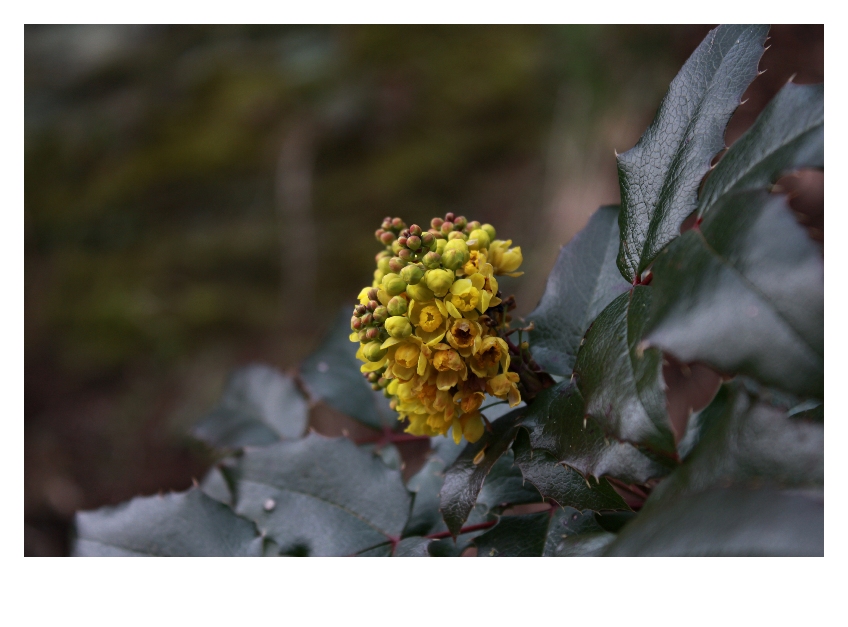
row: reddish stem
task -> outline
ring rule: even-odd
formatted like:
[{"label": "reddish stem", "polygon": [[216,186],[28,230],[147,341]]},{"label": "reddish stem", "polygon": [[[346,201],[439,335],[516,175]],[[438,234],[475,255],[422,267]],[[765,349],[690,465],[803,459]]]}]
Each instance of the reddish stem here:
[{"label": "reddish stem", "polygon": [[[489,528],[495,525],[498,522],[495,520],[462,528],[457,535],[460,535],[471,532]],[[446,531],[423,536],[428,539],[444,539],[452,536],[451,531]]]}]

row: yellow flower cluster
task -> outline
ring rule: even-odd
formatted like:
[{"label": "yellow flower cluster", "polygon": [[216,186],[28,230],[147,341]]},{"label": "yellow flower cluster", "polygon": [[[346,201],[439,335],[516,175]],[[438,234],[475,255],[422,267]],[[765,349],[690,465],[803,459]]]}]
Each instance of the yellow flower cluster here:
[{"label": "yellow flower cluster", "polygon": [[383,389],[401,420],[408,419],[407,433],[424,436],[451,435],[457,444],[462,438],[475,443],[486,429],[480,410],[486,393],[509,402],[510,406],[519,405],[518,374],[510,370],[509,345],[498,333],[507,330],[509,320],[499,292],[496,275],[520,276],[516,271],[523,261],[520,247],[510,247],[512,242],[495,239],[495,228],[448,213],[444,219],[435,218],[426,232],[415,224],[408,228],[399,218],[386,218],[375,236],[387,248],[378,254],[373,285],[362,289],[351,322],[351,341],[360,343],[357,356],[363,363],[361,370],[376,389]]}]

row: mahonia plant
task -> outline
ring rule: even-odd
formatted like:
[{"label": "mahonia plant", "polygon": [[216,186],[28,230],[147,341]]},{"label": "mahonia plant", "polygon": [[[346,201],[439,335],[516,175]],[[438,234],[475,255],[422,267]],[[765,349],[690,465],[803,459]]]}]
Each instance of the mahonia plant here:
[{"label": "mahonia plant", "polygon": [[[400,218],[387,217],[374,235],[385,248],[376,255],[377,266],[372,286],[363,288],[352,314],[350,340],[360,344],[356,357],[364,363],[360,369],[376,391],[382,389],[401,419],[410,421],[405,432],[419,436],[451,435],[457,445],[464,436],[470,444],[480,439],[486,426],[480,410],[487,393],[515,407],[521,402],[517,369],[510,370],[511,359],[530,357],[509,341],[510,310],[515,307],[514,299],[502,300],[496,275],[521,276],[517,270],[523,260],[520,247],[511,247],[513,241],[496,239],[495,227],[449,213],[443,218],[434,218],[427,232],[415,224],[408,227]],[[528,358],[530,368],[540,369]]]},{"label": "mahonia plant", "polygon": [[[823,170],[823,85],[786,84],[742,137],[711,165],[724,146],[724,129],[757,70],[769,28],[756,25],[723,25],[711,31],[669,87],[652,124],[634,148],[617,156],[622,204],[598,208],[582,231],[560,252],[541,301],[525,322],[512,321],[513,299],[500,293],[497,276],[520,274],[521,249],[497,238],[493,227],[448,214],[426,229],[387,217],[376,234],[381,246],[372,285],[362,288],[352,316],[348,305],[324,342],[291,376],[259,364],[234,372],[218,405],[192,431],[222,455],[200,484],[182,493],[142,498],[76,516],[75,555],[257,555],[494,556],[677,555],[823,555],[824,470],[823,261],[821,249],[796,220],[776,181],[799,168]],[[322,403],[359,422],[361,433],[332,439],[307,430],[311,409]],[[430,442],[430,453],[413,475],[405,465],[419,441]]]}]

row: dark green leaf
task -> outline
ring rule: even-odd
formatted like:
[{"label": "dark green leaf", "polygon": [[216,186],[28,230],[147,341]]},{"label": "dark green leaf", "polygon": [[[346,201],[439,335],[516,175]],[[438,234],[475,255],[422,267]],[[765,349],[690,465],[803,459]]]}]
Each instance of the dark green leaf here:
[{"label": "dark green leaf", "polygon": [[653,299],[650,317],[646,329],[646,342],[671,353],[684,362],[701,361],[722,371],[748,374],[762,383],[775,386],[799,395],[821,397],[823,393],[823,342],[824,338],[823,261],[816,245],[792,216],[784,197],[761,191],[744,191],[723,196],[706,215],[700,230],[687,231],[659,257],[654,265]]},{"label": "dark green leaf", "polygon": [[662,374],[662,353],[655,349],[645,349],[640,343],[650,304],[652,288],[637,285],[630,293],[620,295],[599,315],[586,337],[575,364],[575,373],[585,404],[584,412],[595,418],[604,431],[619,440],[645,446],[672,455],[675,451],[675,441],[667,411]]},{"label": "dark green leaf", "polygon": [[433,449],[422,469],[407,481],[407,488],[414,493],[414,503],[407,527],[404,532],[404,536],[423,535],[440,532],[447,529],[444,525],[439,509],[440,500],[439,496],[445,477],[445,469],[452,464],[464,447],[455,444],[451,438],[441,437],[431,438],[431,445]]},{"label": "dark green leaf", "polygon": [[360,557],[388,557],[392,555],[392,547],[391,543],[385,543],[365,550],[353,555]]},{"label": "dark green leaf", "polygon": [[753,397],[741,383],[734,381],[723,385],[711,404],[700,413],[701,437],[685,463],[656,488],[648,502],[678,499],[680,495],[732,484],[767,484],[777,487],[824,487],[824,429],[822,424],[791,418],[784,412]]},{"label": "dark green leaf", "polygon": [[789,82],[771,101],[752,126],[730,149],[707,179],[699,203],[698,211],[701,216],[724,194],[734,190],[766,188],[785,173],[801,168],[823,168],[824,162],[823,147],[823,126],[824,110],[823,85],[797,85]]},{"label": "dark green leaf", "polygon": [[622,275],[631,282],[645,270],[660,250],[679,234],[680,224],[696,209],[698,188],[714,156],[724,148],[724,131],[745,90],[757,74],[757,67],[768,30],[767,26],[722,25],[711,31],[687,61],[669,87],[654,120],[634,148],[617,156],[622,209],[619,219],[622,237],[617,263]]},{"label": "dark green leaf", "polygon": [[428,549],[433,540],[421,537],[410,537],[400,541],[395,548],[394,557],[430,557]]},{"label": "dark green leaf", "polygon": [[[565,550],[573,549],[570,540],[588,534],[606,533],[596,523],[591,511],[581,512],[572,508],[553,507],[551,510],[533,514],[501,517],[496,526],[474,539],[480,557],[525,557],[554,556]],[[598,550],[597,539],[591,550]]]},{"label": "dark green leaf", "polygon": [[824,524],[823,500],[820,495],[767,489],[753,490],[739,486],[687,495],[659,503],[654,507],[644,509],[618,536],[606,549],[605,555],[621,556],[640,555],[691,556],[776,555],[823,556]]},{"label": "dark green leaf", "polygon": [[555,555],[559,557],[589,557],[601,555],[608,545],[616,538],[615,534],[603,531],[598,531],[575,536],[570,536],[564,539],[556,548]]},{"label": "dark green leaf", "polygon": [[239,369],[231,375],[219,404],[193,428],[193,435],[214,447],[223,448],[237,448],[250,445],[264,445],[283,439],[292,439],[302,437],[308,420],[308,406],[293,380],[272,367],[256,364]]},{"label": "dark green leaf", "polygon": [[665,476],[676,464],[667,458],[661,457],[633,445],[608,438],[593,418],[585,415],[583,399],[575,385],[564,381],[542,392],[526,411],[523,425],[529,430],[531,448],[535,451],[540,449],[551,453],[555,459],[577,470],[583,475],[598,478],[605,476],[614,477],[628,483],[644,483],[651,479]]},{"label": "dark green leaf", "polygon": [[513,446],[516,463],[519,467],[524,478],[538,490],[544,498],[555,501],[558,505],[573,507],[581,510],[628,509],[626,504],[604,478],[593,484],[574,469],[560,463],[548,452],[540,449],[535,451],[531,450],[529,433],[523,428],[519,433]]},{"label": "dark green leaf", "polygon": [[139,497],[120,505],[87,512],[79,512],[76,516],[76,538],[72,553],[77,556],[260,556],[263,552],[263,541],[253,523],[237,515],[227,506],[211,498],[196,487],[185,492],[148,497]]},{"label": "dark green leaf", "polygon": [[261,530],[277,543],[284,554],[301,553],[312,555],[351,555],[400,537],[410,512],[411,496],[403,486],[399,471],[389,469],[380,458],[360,449],[347,439],[331,439],[312,433],[306,439],[246,450],[233,468],[224,468],[235,488],[236,511],[255,521]]},{"label": "dark green leaf", "polygon": [[380,392],[375,392],[360,371],[361,362],[356,359],[357,344],[350,341],[350,310],[343,310],[340,314],[330,332],[320,347],[302,363],[300,373],[305,386],[312,397],[325,402],[339,411],[371,427],[378,428],[385,426],[393,427],[397,425],[397,413],[390,409],[388,399]]},{"label": "dark green leaf", "polygon": [[[506,415],[492,424],[492,432],[487,431],[476,443],[467,445],[455,462],[448,468],[440,495],[440,511],[449,530],[455,537],[468,519],[476,502],[486,477],[500,458],[510,447],[517,433],[517,422],[521,409]],[[482,460],[475,465],[474,461],[478,453],[485,450]]]},{"label": "dark green leaf", "polygon": [[233,505],[232,498],[232,493],[226,478],[218,465],[211,468],[201,482],[200,487],[203,492],[214,499],[231,506]]},{"label": "dark green leaf", "polygon": [[587,224],[561,251],[548,279],[545,292],[538,306],[527,318],[536,328],[529,333],[533,358],[546,372],[567,376],[571,373],[582,338],[593,320],[616,296],[629,289],[630,284],[622,279],[615,262],[619,244],[618,207],[603,206],[594,213]]}]

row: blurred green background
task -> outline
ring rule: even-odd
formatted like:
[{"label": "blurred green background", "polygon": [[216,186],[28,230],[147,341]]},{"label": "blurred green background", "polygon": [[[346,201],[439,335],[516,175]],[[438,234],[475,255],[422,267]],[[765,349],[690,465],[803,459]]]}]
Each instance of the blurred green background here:
[{"label": "blurred green background", "polygon": [[[525,277],[505,280],[503,290],[516,294],[521,314],[535,307],[560,246],[581,228],[598,205],[618,202],[614,152],[630,149],[650,121],[670,80],[710,27],[569,27],[559,26],[427,27],[33,26],[25,30],[25,548],[27,555],[65,555],[72,512],[164,490],[185,488],[209,466],[211,453],[185,435],[188,427],[213,405],[230,369],[253,360],[291,369],[312,349],[341,306],[352,302],[373,271],[374,231],[387,214],[423,224],[449,210],[491,224],[523,249]],[[799,82],[823,81],[823,27],[776,27],[761,66],[770,70],[753,87],[728,132],[733,140],[793,72]]]}]

